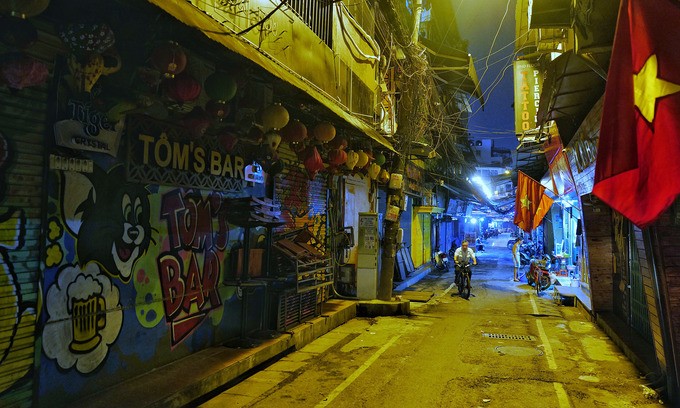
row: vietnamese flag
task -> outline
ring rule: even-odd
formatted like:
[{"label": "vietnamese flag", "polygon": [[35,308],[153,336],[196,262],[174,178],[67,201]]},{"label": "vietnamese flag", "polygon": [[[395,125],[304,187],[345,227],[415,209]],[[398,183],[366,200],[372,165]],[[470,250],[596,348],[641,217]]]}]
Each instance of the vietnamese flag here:
[{"label": "vietnamese flag", "polygon": [[677,46],[680,42],[680,3],[672,0],[622,0],[620,9],[605,93],[593,192],[599,198],[640,227],[649,225],[672,204],[675,198],[680,192],[680,53]]},{"label": "vietnamese flag", "polygon": [[550,197],[545,194],[545,187],[521,171],[518,171],[518,178],[515,207],[515,213],[514,224],[526,232],[530,232],[538,226],[552,205],[553,201]]}]

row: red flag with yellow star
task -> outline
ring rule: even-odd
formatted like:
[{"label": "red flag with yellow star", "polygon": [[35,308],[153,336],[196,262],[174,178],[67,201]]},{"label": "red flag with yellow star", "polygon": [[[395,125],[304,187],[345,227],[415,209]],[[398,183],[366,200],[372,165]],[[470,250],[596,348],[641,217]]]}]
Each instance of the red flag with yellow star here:
[{"label": "red flag with yellow star", "polygon": [[620,9],[605,93],[593,192],[607,204],[641,227],[650,224],[671,205],[680,191],[680,53],[674,45],[680,43],[680,3],[672,0],[622,0]]},{"label": "red flag with yellow star", "polygon": [[521,171],[518,171],[518,178],[515,208],[515,213],[514,224],[526,232],[530,232],[538,226],[552,205],[553,201],[549,196],[545,194],[545,187]]}]

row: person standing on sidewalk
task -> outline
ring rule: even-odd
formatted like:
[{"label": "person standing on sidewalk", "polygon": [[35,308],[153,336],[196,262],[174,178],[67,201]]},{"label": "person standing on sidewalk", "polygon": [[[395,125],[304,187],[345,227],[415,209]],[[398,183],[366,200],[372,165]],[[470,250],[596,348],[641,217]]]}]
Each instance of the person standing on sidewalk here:
[{"label": "person standing on sidewalk", "polygon": [[520,258],[520,247],[523,241],[521,237],[518,237],[512,248],[512,252],[514,267],[514,276],[513,278],[514,282],[519,282],[518,273],[518,269],[519,269],[521,265]]}]

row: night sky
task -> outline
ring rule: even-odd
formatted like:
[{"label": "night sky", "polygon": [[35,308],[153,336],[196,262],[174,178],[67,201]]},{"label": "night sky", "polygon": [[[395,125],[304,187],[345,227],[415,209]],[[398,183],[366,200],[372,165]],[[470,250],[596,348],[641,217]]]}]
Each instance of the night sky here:
[{"label": "night sky", "polygon": [[513,80],[512,63],[514,50],[515,24],[515,0],[452,0],[456,11],[456,17],[461,37],[469,42],[468,52],[474,57],[476,70],[480,81],[485,100],[484,111],[480,110],[480,103],[473,97],[472,112],[468,125],[472,138],[493,138],[496,146],[514,149],[518,145],[514,130],[513,89]]}]

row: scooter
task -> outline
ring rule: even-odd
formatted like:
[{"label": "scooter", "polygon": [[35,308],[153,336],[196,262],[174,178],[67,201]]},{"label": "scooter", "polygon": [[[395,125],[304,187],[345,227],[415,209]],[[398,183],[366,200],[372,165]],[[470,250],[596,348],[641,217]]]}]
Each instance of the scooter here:
[{"label": "scooter", "polygon": [[530,262],[530,266],[529,270],[526,274],[527,281],[530,285],[534,285],[538,294],[542,291],[550,287],[553,282],[553,278],[548,267],[549,258],[544,257],[540,258],[532,258]]},{"label": "scooter", "polygon": [[436,269],[442,271],[448,270],[449,266],[449,262],[448,257],[446,253],[437,249],[435,253],[433,261]]}]

